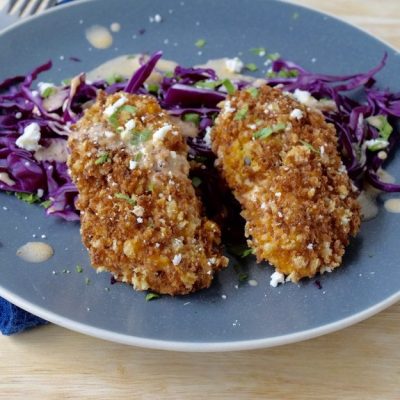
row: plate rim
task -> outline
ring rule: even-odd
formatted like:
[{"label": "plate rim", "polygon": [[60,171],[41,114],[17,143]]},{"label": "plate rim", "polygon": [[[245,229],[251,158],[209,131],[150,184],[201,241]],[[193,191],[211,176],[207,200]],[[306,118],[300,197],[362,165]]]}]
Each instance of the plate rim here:
[{"label": "plate rim", "polygon": [[[0,285],[0,296],[17,306],[29,312],[61,327],[96,338],[116,343],[150,349],[185,352],[215,352],[242,351],[274,347],[303,341],[338,331],[364,321],[400,301],[400,289],[385,299],[357,313],[327,324],[293,333],[265,338],[223,342],[198,342],[152,339],[113,332],[109,330],[88,325],[62,316],[30,302],[8,290]],[[282,3],[307,10],[335,20],[363,33],[370,38],[386,46],[396,53],[400,53],[400,49],[398,49],[383,39],[374,35],[365,29],[328,12],[322,11],[311,6],[294,3],[290,0],[271,0],[277,3]],[[30,22],[70,7],[74,7],[84,3],[94,2],[97,0],[75,0],[46,10],[39,14],[23,19],[0,30],[0,37]]]}]

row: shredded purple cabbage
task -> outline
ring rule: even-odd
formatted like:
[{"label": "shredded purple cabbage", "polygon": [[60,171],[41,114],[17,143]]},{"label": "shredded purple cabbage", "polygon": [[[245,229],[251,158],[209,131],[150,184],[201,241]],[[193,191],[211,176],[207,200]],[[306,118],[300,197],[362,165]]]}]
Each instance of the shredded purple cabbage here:
[{"label": "shredded purple cabbage", "polygon": [[[173,73],[164,75],[156,90],[147,85],[146,80],[155,69],[163,53],[157,52],[147,58],[143,58],[143,64],[127,81],[110,84],[103,80],[92,83],[86,82],[84,73],[76,77],[69,84],[58,87],[47,99],[31,86],[41,73],[50,69],[52,65],[50,61],[39,66],[27,75],[9,78],[0,83],[0,190],[38,195],[36,200],[44,205],[48,215],[55,215],[70,221],[80,219],[75,206],[77,191],[68,174],[66,163],[54,160],[37,160],[33,151],[28,151],[17,146],[15,142],[29,124],[36,123],[40,126],[41,138],[39,144],[44,148],[50,146],[53,140],[67,140],[70,126],[80,118],[85,108],[96,99],[99,89],[109,94],[124,90],[129,93],[138,93],[156,96],[161,105],[173,116],[184,119],[193,114],[198,115],[197,126],[199,133],[198,138],[188,138],[189,158],[193,165],[191,175],[200,178],[199,193],[206,199],[205,203],[210,215],[217,219],[237,219],[239,207],[219,176],[213,165],[215,159],[205,135],[219,111],[218,104],[226,98],[227,90],[213,69],[176,67]],[[386,53],[380,63],[368,72],[344,76],[323,75],[310,72],[293,62],[280,59],[273,61],[270,76],[265,81],[272,86],[280,85],[284,91],[307,90],[318,100],[329,99],[337,106],[323,111],[327,120],[335,125],[338,135],[339,150],[350,177],[358,187],[362,188],[365,182],[384,192],[400,192],[400,185],[383,182],[379,176],[379,171],[386,159],[392,155],[398,146],[400,135],[396,125],[400,116],[400,94],[375,88],[375,76],[385,65],[387,58]],[[242,81],[232,82],[240,90],[250,84]],[[356,90],[361,101],[356,100],[348,94]],[[384,127],[371,122],[371,118],[376,118]],[[381,148],[374,148],[374,142],[380,143]],[[385,157],[381,156],[380,151],[385,151]]]}]

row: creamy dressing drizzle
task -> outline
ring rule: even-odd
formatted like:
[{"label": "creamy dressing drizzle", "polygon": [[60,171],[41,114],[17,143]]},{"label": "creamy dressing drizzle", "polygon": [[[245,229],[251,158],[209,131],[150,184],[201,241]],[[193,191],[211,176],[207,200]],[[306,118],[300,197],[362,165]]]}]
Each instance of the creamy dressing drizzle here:
[{"label": "creamy dressing drizzle", "polygon": [[98,25],[93,25],[86,30],[85,34],[86,38],[93,47],[100,49],[105,49],[111,46],[113,42],[113,38],[111,33],[106,27]]},{"label": "creamy dressing drizzle", "polygon": [[385,201],[384,204],[385,209],[389,212],[396,213],[400,213],[400,198],[393,198]]},{"label": "creamy dressing drizzle", "polygon": [[46,243],[42,242],[28,242],[22,246],[17,250],[16,255],[25,261],[33,263],[40,263],[46,261],[53,256],[54,252],[52,247]]}]

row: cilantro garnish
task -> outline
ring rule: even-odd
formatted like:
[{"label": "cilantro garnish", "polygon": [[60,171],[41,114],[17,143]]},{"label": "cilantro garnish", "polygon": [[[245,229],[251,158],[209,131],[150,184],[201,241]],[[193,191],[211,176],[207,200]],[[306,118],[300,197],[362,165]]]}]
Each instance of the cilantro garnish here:
[{"label": "cilantro garnish", "polygon": [[228,79],[224,79],[222,82],[222,83],[226,89],[228,94],[231,95],[236,91],[235,87],[232,82]]},{"label": "cilantro garnish", "polygon": [[385,140],[388,140],[390,136],[393,131],[393,127],[392,126],[388,121],[386,116],[380,115],[376,115],[378,116],[373,116],[369,117],[366,119],[368,123],[378,129],[380,137]]},{"label": "cilantro garnish", "polygon": [[56,93],[57,89],[54,87],[50,87],[52,86],[48,87],[44,90],[42,94],[42,98],[47,98]]},{"label": "cilantro garnish", "polygon": [[183,116],[183,120],[187,122],[192,122],[197,125],[199,124],[200,120],[200,115],[196,113],[187,113]]},{"label": "cilantro garnish", "polygon": [[257,88],[253,87],[250,87],[246,89],[247,93],[248,91],[252,97],[255,98],[258,96],[259,90]]},{"label": "cilantro garnish", "polygon": [[52,203],[52,201],[50,200],[46,200],[40,203],[40,205],[46,209],[50,207]]},{"label": "cilantro garnish", "polygon": [[203,48],[205,46],[206,42],[206,40],[204,39],[199,39],[195,42],[195,46],[199,48]]},{"label": "cilantro garnish", "polygon": [[27,203],[32,204],[40,201],[40,199],[37,195],[32,193],[28,193],[16,192],[15,195],[17,198]]},{"label": "cilantro garnish", "polygon": [[270,136],[274,133],[284,130],[286,128],[286,124],[280,123],[276,123],[278,124],[275,124],[271,127],[267,127],[263,128],[256,132],[253,135],[255,139],[264,139]]},{"label": "cilantro garnish", "polygon": [[108,153],[103,153],[96,159],[95,164],[96,165],[101,165],[107,162],[109,162],[112,160],[109,157]]},{"label": "cilantro garnish", "polygon": [[83,272],[83,268],[79,265],[76,265],[76,272],[81,273]]},{"label": "cilantro garnish", "polygon": [[150,82],[147,86],[148,91],[150,92],[157,93],[159,90],[159,85],[157,84],[151,83]]},{"label": "cilantro garnish", "polygon": [[118,74],[114,74],[105,79],[109,86],[110,85],[117,83],[123,82],[125,79],[122,75]]},{"label": "cilantro garnish", "polygon": [[249,63],[245,65],[245,69],[250,70],[248,71],[254,72],[258,70],[258,66],[257,68],[256,64],[252,63]]},{"label": "cilantro garnish", "polygon": [[136,204],[136,200],[130,197],[129,195],[121,193],[116,193],[114,196],[115,198],[125,200],[131,205],[135,206]]},{"label": "cilantro garnish", "polygon": [[140,144],[145,142],[151,138],[152,134],[152,132],[151,131],[146,129],[140,132],[133,132],[133,136],[130,142],[132,145],[136,146]]},{"label": "cilantro garnish", "polygon": [[246,116],[248,112],[248,106],[246,103],[242,108],[237,111],[235,115],[234,120],[243,120]]},{"label": "cilantro garnish", "polygon": [[311,151],[316,152],[314,153],[320,154],[311,144],[303,140],[298,140]]},{"label": "cilantro garnish", "polygon": [[248,280],[248,274],[244,273],[245,272],[240,272],[238,276],[239,282],[244,282]]},{"label": "cilantro garnish", "polygon": [[254,250],[251,248],[247,248],[249,249],[244,250],[241,255],[242,258],[244,258],[252,254],[254,254]]},{"label": "cilantro garnish", "polygon": [[266,53],[266,49],[262,47],[258,47],[260,48],[254,48],[250,49],[250,52],[261,57],[265,55]]},{"label": "cilantro garnish", "polygon": [[146,297],[145,298],[146,301],[150,301],[160,298],[160,295],[159,295],[155,293],[147,293]]}]

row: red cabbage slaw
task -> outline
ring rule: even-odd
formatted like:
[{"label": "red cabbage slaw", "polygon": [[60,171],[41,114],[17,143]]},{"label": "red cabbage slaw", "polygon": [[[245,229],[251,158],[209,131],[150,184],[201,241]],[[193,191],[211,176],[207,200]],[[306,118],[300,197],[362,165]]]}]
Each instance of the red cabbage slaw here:
[{"label": "red cabbage slaw", "polygon": [[[215,215],[221,213],[222,203],[237,207],[230,193],[225,188],[213,165],[215,160],[206,133],[219,111],[218,105],[232,89],[241,89],[252,84],[248,82],[220,80],[214,70],[207,68],[185,68],[178,65],[173,72],[164,74],[159,85],[149,85],[144,82],[155,68],[163,53],[157,52],[148,58],[129,80],[100,80],[92,83],[86,81],[84,73],[74,78],[71,82],[56,88],[49,96],[57,96],[57,101],[50,107],[46,104],[45,93],[40,94],[31,87],[39,74],[53,67],[50,61],[38,67],[27,75],[10,78],[0,83],[0,175],[0,190],[16,193],[31,202],[39,202],[46,207],[47,215],[55,215],[70,221],[80,219],[74,204],[78,193],[68,174],[66,162],[37,160],[34,153],[17,146],[16,142],[26,127],[34,122],[40,126],[40,145],[46,149],[55,140],[67,140],[70,125],[79,119],[87,105],[95,100],[98,90],[102,89],[109,94],[123,90],[129,93],[148,94],[155,96],[163,107],[173,116],[193,121],[198,125],[199,135],[196,139],[188,138],[190,160],[196,161],[203,168],[195,168],[194,172],[201,183],[208,210]],[[345,76],[332,76],[313,73],[290,61],[279,59],[272,62],[271,71],[265,82],[272,86],[280,85],[284,91],[305,90],[318,100],[329,99],[336,104],[335,109],[324,110],[325,118],[336,126],[340,154],[352,180],[361,189],[365,182],[384,192],[400,192],[400,185],[381,181],[377,173],[387,158],[395,151],[400,138],[399,130],[393,129],[400,114],[400,94],[375,88],[375,75],[384,67],[387,57],[386,53],[380,63],[368,72]],[[363,100],[359,101],[350,96],[348,92],[357,90],[362,93]],[[214,191],[216,187],[222,187],[219,192]]]}]

